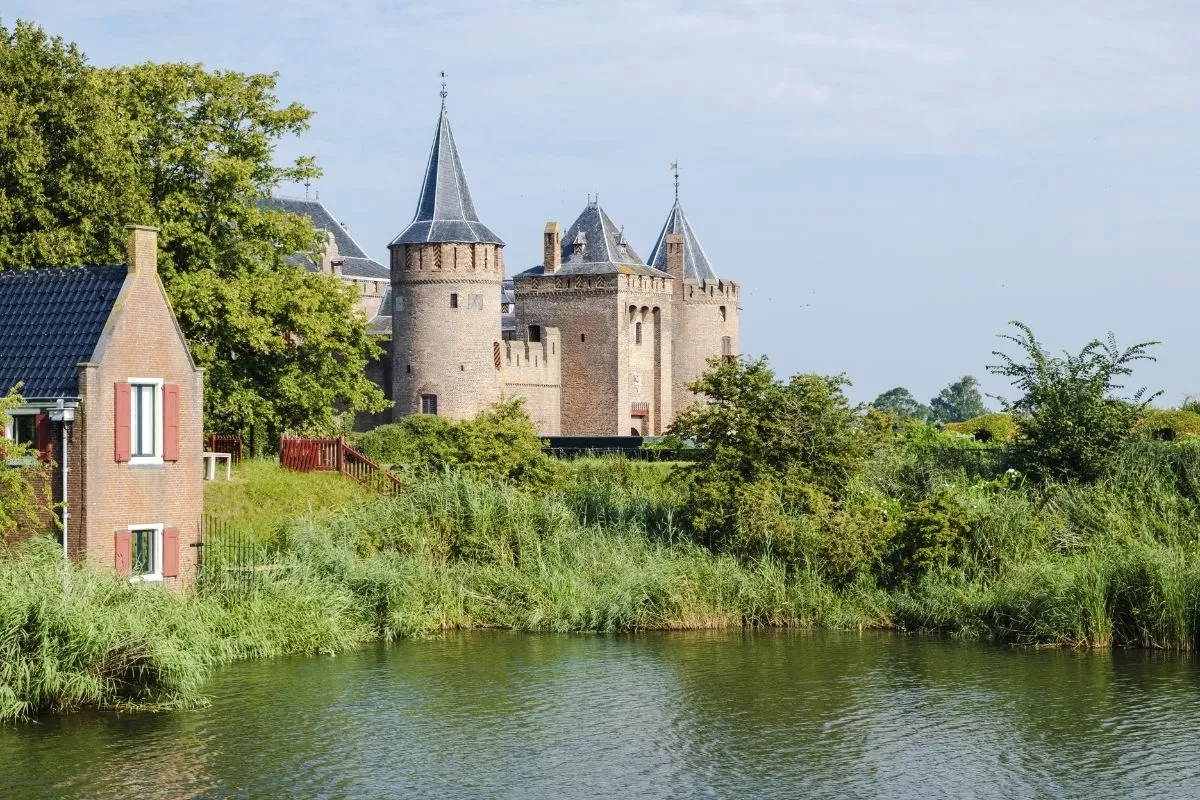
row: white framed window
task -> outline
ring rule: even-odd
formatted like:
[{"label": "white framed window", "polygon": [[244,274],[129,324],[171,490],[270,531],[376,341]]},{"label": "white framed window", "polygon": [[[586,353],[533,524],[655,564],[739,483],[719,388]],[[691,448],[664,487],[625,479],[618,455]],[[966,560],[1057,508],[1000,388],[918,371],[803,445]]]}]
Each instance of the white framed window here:
[{"label": "white framed window", "polygon": [[[7,440],[19,444],[27,445],[32,448],[36,448],[37,430],[37,412],[12,411],[5,427],[4,435]],[[7,462],[9,466],[27,466],[36,462],[36,454],[20,458],[9,458]]]},{"label": "white framed window", "polygon": [[162,581],[163,532],[165,527],[161,524],[140,524],[129,526],[130,538],[130,582],[149,582]]},{"label": "white framed window", "polygon": [[129,378],[131,423],[130,434],[130,464],[163,464],[163,378]]},{"label": "white framed window", "polygon": [[36,412],[30,412],[12,411],[6,425],[5,432],[5,438],[12,442],[34,446],[36,442]]}]

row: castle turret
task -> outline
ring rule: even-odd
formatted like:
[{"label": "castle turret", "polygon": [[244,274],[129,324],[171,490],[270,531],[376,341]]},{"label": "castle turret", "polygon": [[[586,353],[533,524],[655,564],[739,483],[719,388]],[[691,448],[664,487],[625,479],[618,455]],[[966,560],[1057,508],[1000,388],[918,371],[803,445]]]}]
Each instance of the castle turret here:
[{"label": "castle turret", "polygon": [[674,410],[679,413],[697,399],[686,387],[705,372],[708,359],[715,356],[734,357],[739,354],[739,331],[738,316],[739,286],[729,281],[721,281],[712,267],[682,209],[676,184],[676,199],[648,260],[648,264],[675,277],[673,303],[672,394]]},{"label": "castle turret", "polygon": [[502,240],[479,221],[469,192],[447,116],[443,94],[443,103],[413,221],[389,244],[393,307],[393,392],[396,414],[432,413],[456,419],[467,419],[500,399],[501,282],[503,277]]}]

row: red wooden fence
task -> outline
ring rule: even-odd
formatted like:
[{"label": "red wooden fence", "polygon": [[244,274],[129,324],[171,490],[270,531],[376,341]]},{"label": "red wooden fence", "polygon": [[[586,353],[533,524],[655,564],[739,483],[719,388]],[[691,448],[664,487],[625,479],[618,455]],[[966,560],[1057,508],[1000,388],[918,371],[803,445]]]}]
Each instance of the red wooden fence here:
[{"label": "red wooden fence", "polygon": [[284,468],[300,472],[329,471],[340,472],[370,489],[391,495],[398,495],[404,485],[399,478],[347,444],[344,438],[310,438],[283,436],[280,441],[280,463]]},{"label": "red wooden fence", "polygon": [[239,464],[243,457],[243,443],[240,436],[229,434],[210,434],[204,437],[204,445],[207,452],[226,453],[231,455],[232,464]]}]

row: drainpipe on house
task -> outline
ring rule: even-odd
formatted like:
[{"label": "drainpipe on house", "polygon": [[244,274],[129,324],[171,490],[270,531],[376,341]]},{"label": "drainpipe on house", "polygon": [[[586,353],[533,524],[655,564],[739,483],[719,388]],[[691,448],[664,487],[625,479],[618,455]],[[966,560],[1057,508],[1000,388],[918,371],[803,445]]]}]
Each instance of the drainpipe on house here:
[{"label": "drainpipe on house", "polygon": [[75,406],[67,406],[62,398],[58,398],[56,406],[49,411],[50,420],[61,423],[62,441],[60,456],[60,463],[62,486],[62,527],[64,566],[69,565],[68,539],[68,524],[70,516],[68,498],[68,434],[69,426],[74,420]]}]

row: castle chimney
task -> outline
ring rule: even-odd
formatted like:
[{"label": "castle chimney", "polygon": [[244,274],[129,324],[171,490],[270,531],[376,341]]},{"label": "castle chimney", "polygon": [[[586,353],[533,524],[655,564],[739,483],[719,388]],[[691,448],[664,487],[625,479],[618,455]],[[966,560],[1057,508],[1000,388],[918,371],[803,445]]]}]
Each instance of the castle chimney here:
[{"label": "castle chimney", "polygon": [[546,225],[544,235],[544,273],[549,274],[557,272],[561,267],[561,233],[558,223],[550,220]]},{"label": "castle chimney", "polygon": [[666,236],[667,252],[666,262],[668,274],[681,282],[684,277],[684,238],[682,234],[673,233]]},{"label": "castle chimney", "polygon": [[126,229],[129,233],[127,243],[127,254],[128,272],[133,273],[145,271],[156,273],[157,269],[157,235],[160,228],[126,224]]}]

